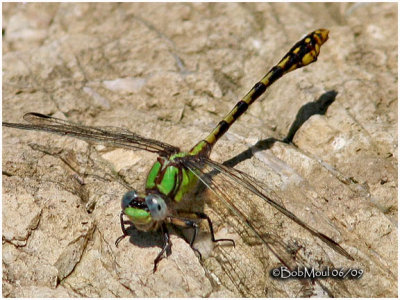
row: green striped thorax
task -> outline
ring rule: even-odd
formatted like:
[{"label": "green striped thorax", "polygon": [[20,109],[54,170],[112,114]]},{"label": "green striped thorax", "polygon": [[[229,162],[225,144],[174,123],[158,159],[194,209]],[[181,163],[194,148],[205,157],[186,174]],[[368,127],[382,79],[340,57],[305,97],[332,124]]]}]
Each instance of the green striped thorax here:
[{"label": "green striped thorax", "polygon": [[168,204],[181,201],[185,193],[189,191],[197,182],[197,178],[195,174],[181,165],[179,159],[191,154],[180,152],[167,157],[158,157],[156,162],[153,165],[147,177],[146,186],[146,194],[142,195],[133,190],[126,193],[122,199],[121,206],[123,213],[127,216],[137,229],[144,231],[154,230],[158,228],[159,224],[169,215]]}]

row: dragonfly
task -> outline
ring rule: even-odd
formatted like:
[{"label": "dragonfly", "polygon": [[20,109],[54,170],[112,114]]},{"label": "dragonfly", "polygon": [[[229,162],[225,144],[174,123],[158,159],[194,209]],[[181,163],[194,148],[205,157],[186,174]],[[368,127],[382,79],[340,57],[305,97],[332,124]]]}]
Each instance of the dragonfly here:
[{"label": "dragonfly", "polygon": [[141,136],[124,128],[112,127],[97,127],[80,125],[69,121],[34,112],[27,113],[22,118],[29,123],[17,123],[3,122],[2,126],[26,130],[42,131],[63,136],[73,137],[95,143],[133,150],[143,150],[156,154],[157,158],[149,171],[145,184],[145,193],[134,190],[127,191],[122,198],[121,204],[120,221],[122,234],[115,242],[116,247],[129,233],[125,225],[129,224],[141,231],[160,231],[163,238],[163,245],[161,250],[154,261],[153,273],[157,270],[158,263],[171,252],[171,243],[168,225],[172,225],[192,230],[191,238],[187,241],[193,250],[201,255],[194,245],[199,229],[199,224],[204,220],[208,225],[212,243],[228,242],[235,246],[234,239],[216,239],[211,218],[205,213],[201,211],[185,211],[185,196],[201,182],[221,199],[232,214],[243,220],[249,230],[263,242],[277,257],[284,265],[289,266],[273,248],[256,227],[252,225],[251,220],[241,210],[240,203],[236,202],[222,186],[214,179],[216,174],[255,195],[282,214],[298,224],[338,253],[350,260],[355,260],[347,251],[331,238],[308,225],[276,200],[272,199],[263,187],[256,179],[241,171],[210,159],[210,154],[214,146],[242,114],[246,112],[250,105],[264,93],[270,85],[289,72],[306,66],[316,61],[321,47],[328,39],[329,30],[319,29],[310,33],[296,43],[280,61],[258,82],[252,88],[217,125],[205,139],[199,141],[187,152],[169,144]]}]

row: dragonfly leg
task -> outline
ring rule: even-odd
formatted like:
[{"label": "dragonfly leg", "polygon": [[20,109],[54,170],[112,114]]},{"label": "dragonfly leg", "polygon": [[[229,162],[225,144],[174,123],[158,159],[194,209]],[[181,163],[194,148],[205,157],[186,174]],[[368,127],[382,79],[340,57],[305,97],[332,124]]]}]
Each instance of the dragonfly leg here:
[{"label": "dragonfly leg", "polygon": [[120,219],[121,229],[123,233],[123,235],[122,235],[116,239],[115,244],[116,247],[118,247],[118,245],[125,237],[129,235],[125,227],[125,221],[123,219],[123,212],[121,211],[120,215]]},{"label": "dragonfly leg", "polygon": [[218,242],[227,241],[232,243],[235,248],[235,243],[233,239],[216,239],[214,234],[213,225],[211,220],[208,215],[202,212],[193,212],[198,218],[207,220],[210,230],[212,243],[213,242]]},{"label": "dragonfly leg", "polygon": [[157,265],[161,260],[163,255],[167,250],[167,255],[169,250],[170,251],[172,244],[170,240],[169,233],[167,227],[165,223],[162,223],[161,230],[164,238],[164,242],[163,247],[159,254],[157,256],[155,260],[154,259],[154,264],[153,273],[155,273],[157,269]]},{"label": "dragonfly leg", "polygon": [[200,251],[196,248],[193,245],[198,233],[198,224],[192,221],[188,220],[189,224],[190,222],[192,223],[191,226],[193,229],[193,235],[191,241],[189,243],[190,247],[198,254],[200,260],[202,260],[202,255]]},{"label": "dragonfly leg", "polygon": [[181,217],[168,217],[168,222],[183,228],[192,228],[193,230],[193,235],[190,241],[188,241],[186,237],[183,234],[183,237],[185,240],[190,246],[198,255],[201,261],[202,257],[202,256],[199,250],[193,246],[195,240],[197,236],[198,230],[198,225],[196,221],[189,219]]},{"label": "dragonfly leg", "polygon": [[[202,259],[202,255],[201,255],[200,251],[193,246],[195,240],[197,236],[198,230],[198,223],[195,221],[187,218],[177,217],[169,217],[169,222],[175,225],[186,228],[193,228],[193,235],[190,241],[191,242],[187,241],[190,245],[193,250],[199,255],[200,259]],[[193,212],[181,211],[180,209],[179,213],[190,214],[194,215],[199,219],[203,219],[207,220],[210,230],[211,236],[211,240],[214,242],[219,242],[226,241],[231,242],[235,247],[235,243],[234,240],[230,239],[216,239],[214,234],[213,225],[211,219],[205,213],[199,212]]]}]

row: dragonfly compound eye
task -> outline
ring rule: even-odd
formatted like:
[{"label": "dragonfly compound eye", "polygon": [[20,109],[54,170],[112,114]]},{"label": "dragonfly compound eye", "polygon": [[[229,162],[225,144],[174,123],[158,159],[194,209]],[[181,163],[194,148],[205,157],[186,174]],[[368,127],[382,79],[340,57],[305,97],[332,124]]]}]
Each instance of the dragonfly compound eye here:
[{"label": "dragonfly compound eye", "polygon": [[145,197],[145,201],[153,219],[153,220],[157,220],[156,221],[165,219],[165,218],[167,214],[167,206],[165,202],[159,195],[154,194],[150,194]]},{"label": "dragonfly compound eye", "polygon": [[131,190],[131,191],[126,192],[122,199],[121,204],[122,211],[123,210],[125,210],[125,208],[132,206],[133,202],[135,202],[138,197],[138,195],[136,191],[135,190]]}]

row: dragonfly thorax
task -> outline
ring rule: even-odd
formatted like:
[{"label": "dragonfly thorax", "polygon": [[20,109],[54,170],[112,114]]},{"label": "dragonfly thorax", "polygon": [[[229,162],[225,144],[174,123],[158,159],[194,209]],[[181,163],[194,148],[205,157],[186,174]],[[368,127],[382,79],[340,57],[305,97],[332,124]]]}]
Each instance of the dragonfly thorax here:
[{"label": "dragonfly thorax", "polygon": [[121,203],[122,212],[127,216],[137,229],[144,231],[149,231],[157,229],[160,224],[167,218],[169,213],[168,206],[174,201],[179,202],[187,191],[197,181],[195,175],[181,165],[179,159],[188,155],[182,152],[166,157],[159,156],[153,165],[148,175],[146,183],[146,195],[140,195],[134,190],[127,192],[123,197]]},{"label": "dragonfly thorax", "polygon": [[156,230],[163,221],[168,217],[169,211],[168,206],[181,200],[184,194],[197,182],[197,178],[193,173],[183,166],[180,159],[187,156],[187,153],[182,152],[166,157],[160,156],[153,165],[148,175],[146,183],[146,195],[139,195],[134,189],[128,192],[122,197],[121,206],[123,214],[127,216],[137,229],[144,231]]},{"label": "dragonfly thorax", "polygon": [[169,157],[158,157],[157,160],[153,165],[148,175],[146,183],[146,193],[154,193],[165,196],[164,199],[173,202],[180,202],[185,193],[197,183],[197,178],[194,173],[186,168],[182,162],[185,158],[190,155],[184,152],[179,152],[181,153],[174,154]]}]

